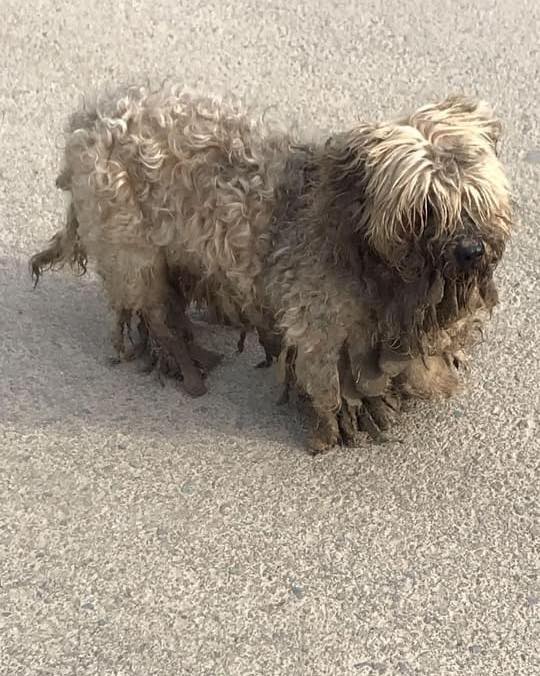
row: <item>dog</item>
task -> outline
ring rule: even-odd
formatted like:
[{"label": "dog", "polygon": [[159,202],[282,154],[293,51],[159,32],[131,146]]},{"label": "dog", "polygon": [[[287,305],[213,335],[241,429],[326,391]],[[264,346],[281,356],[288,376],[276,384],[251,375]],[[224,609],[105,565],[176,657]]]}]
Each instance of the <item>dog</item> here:
[{"label": "dog", "polygon": [[291,385],[309,399],[315,417],[307,447],[315,454],[341,443],[354,443],[362,429],[377,437],[393,418],[402,398],[451,396],[460,386],[459,370],[498,299],[493,276],[512,231],[510,189],[497,151],[502,126],[487,102],[454,95],[387,122],[359,122],[346,131],[313,140],[254,116],[238,102],[190,94],[172,86],[153,91],[132,88],[75,111],[67,125],[64,159],[57,185],[68,193],[67,223],[44,250],[31,258],[31,267],[36,283],[44,269],[68,263],[85,271],[88,259],[95,264],[116,317],[116,348],[124,352],[123,329],[131,317],[138,316],[144,333],[164,360],[181,372],[185,389],[195,397],[207,391],[202,377],[218,360],[196,344],[186,310],[192,300],[204,301],[244,331],[255,327],[268,346],[267,361],[278,359],[287,390]]}]

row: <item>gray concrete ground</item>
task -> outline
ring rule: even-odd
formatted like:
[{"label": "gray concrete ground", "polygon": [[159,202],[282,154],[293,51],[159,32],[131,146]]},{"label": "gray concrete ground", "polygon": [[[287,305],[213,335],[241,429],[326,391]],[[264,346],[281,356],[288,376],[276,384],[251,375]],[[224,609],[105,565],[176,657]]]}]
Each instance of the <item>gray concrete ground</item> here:
[{"label": "gray concrete ground", "polygon": [[[532,0],[341,2],[337,1],[169,0],[164,1],[2,0],[0,94],[0,364],[0,672],[2,676],[127,675],[468,675],[527,676],[539,673],[538,464],[539,168],[539,5]],[[404,444],[343,450],[313,460],[301,451],[304,432],[299,414],[276,408],[275,374],[251,369],[259,355],[253,340],[246,354],[235,357],[233,333],[203,328],[208,342],[227,350],[226,362],[212,377],[210,395],[195,402],[130,366],[111,369],[105,304],[95,278],[77,280],[67,273],[47,276],[34,292],[27,274],[27,256],[57,229],[63,203],[53,184],[60,154],[58,132],[81,91],[96,84],[172,75],[204,90],[230,89],[321,127],[344,126],[358,117],[392,114],[456,90],[478,93],[495,104],[507,127],[503,150],[519,205],[519,227],[500,274],[502,302],[477,357],[466,394],[447,404],[416,407],[399,425]]]}]

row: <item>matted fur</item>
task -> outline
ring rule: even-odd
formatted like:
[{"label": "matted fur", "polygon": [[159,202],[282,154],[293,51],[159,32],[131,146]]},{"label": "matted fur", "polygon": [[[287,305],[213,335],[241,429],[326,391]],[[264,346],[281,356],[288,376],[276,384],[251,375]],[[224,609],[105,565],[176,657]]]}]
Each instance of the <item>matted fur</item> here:
[{"label": "matted fur", "polygon": [[[423,107],[407,117],[384,123],[362,123],[345,132],[312,144],[249,116],[241,105],[188,94],[172,88],[151,92],[133,89],[73,115],[68,126],[63,170],[58,182],[72,196],[68,223],[49,249],[33,257],[33,273],[61,261],[92,260],[103,279],[111,305],[120,316],[139,313],[164,352],[174,352],[174,340],[187,332],[171,320],[170,297],[178,294],[177,315],[192,300],[205,300],[242,327],[252,326],[277,339],[289,377],[310,399],[317,414],[317,429],[309,445],[318,451],[350,436],[348,432],[396,393],[425,397],[452,394],[458,383],[455,368],[497,299],[492,276],[510,232],[511,217],[507,181],[495,151],[501,125],[486,104],[456,97]],[[480,238],[486,248],[481,263],[466,272],[456,264],[455,246],[464,236]]]}]

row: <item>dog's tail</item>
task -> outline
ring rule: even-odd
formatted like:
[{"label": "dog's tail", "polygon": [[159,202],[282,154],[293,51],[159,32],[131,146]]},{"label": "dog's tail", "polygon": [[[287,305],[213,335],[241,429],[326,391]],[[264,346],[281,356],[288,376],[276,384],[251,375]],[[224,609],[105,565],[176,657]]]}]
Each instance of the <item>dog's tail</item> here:
[{"label": "dog's tail", "polygon": [[[30,268],[35,287],[39,281],[41,274],[48,269],[58,269],[67,263],[80,274],[85,274],[87,267],[87,255],[78,235],[78,221],[74,207],[71,202],[67,211],[66,224],[63,229],[56,233],[50,241],[48,247],[32,256],[30,260]],[[56,186],[66,191],[70,190],[70,176],[66,170],[57,177]]]}]

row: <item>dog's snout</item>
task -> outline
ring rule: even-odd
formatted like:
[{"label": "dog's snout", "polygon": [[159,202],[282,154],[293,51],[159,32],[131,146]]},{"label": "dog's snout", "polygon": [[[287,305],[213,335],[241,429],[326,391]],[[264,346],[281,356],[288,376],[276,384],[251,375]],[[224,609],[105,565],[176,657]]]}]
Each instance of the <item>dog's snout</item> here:
[{"label": "dog's snout", "polygon": [[455,254],[458,264],[464,268],[471,267],[481,259],[485,252],[485,246],[481,239],[465,237],[459,240],[456,245]]}]

